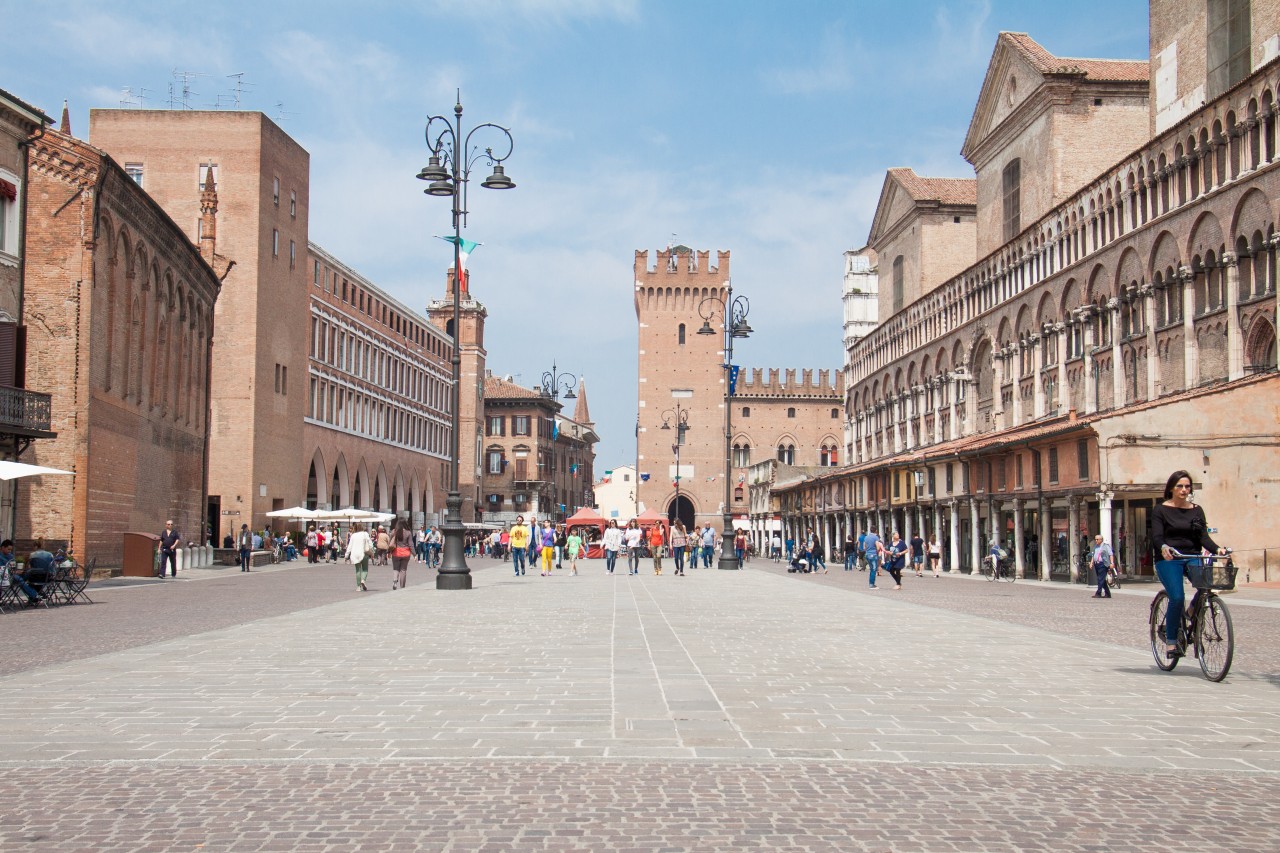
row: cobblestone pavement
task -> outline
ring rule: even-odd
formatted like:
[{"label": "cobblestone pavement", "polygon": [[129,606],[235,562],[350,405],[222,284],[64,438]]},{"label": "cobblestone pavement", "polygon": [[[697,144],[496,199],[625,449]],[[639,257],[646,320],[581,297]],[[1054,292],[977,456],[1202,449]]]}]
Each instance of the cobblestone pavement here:
[{"label": "cobblestone pavement", "polygon": [[[471,593],[437,593],[419,569],[419,586],[387,595],[346,592],[350,567],[313,567],[100,592],[100,604],[0,617],[0,638],[11,652],[54,617],[82,652],[0,676],[1,764],[10,791],[34,792],[0,806],[0,850],[746,850],[1276,850],[1280,829],[1267,810],[1280,792],[1280,711],[1266,665],[1212,685],[1185,663],[1171,675],[1157,672],[1144,643],[1115,638],[1102,627],[1145,611],[1144,595],[1076,606],[1073,592],[1003,584],[1006,613],[965,612],[970,596],[995,596],[990,584],[957,578],[911,581],[902,592],[862,592],[858,573],[799,578],[758,563],[742,574],[699,569],[685,577],[607,576],[595,561],[578,577],[511,577],[504,566],[478,559]],[[127,637],[118,622],[136,625],[149,639],[106,651],[88,638],[96,630]],[[1238,606],[1233,614],[1272,619],[1275,609]],[[1091,640],[1072,636],[1067,623],[1077,611]],[[161,637],[152,609],[181,626]]]}]

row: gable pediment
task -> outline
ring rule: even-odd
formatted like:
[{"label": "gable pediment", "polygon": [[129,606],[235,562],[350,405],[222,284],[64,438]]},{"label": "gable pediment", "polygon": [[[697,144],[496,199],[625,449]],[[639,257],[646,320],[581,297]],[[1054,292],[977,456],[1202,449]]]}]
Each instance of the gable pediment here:
[{"label": "gable pediment", "polygon": [[962,156],[974,166],[974,152],[999,130],[1002,124],[1017,112],[1045,82],[1045,76],[1014,43],[1014,37],[1021,34],[1001,33],[989,64],[961,152]]}]

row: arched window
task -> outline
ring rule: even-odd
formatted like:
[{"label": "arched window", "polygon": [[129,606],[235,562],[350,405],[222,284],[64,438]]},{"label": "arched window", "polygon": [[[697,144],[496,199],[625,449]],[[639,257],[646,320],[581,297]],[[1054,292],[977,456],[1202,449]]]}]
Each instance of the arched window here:
[{"label": "arched window", "polygon": [[733,467],[742,468],[749,467],[751,463],[750,460],[750,448],[749,444],[740,444],[734,443],[733,448],[732,457]]},{"label": "arched window", "polygon": [[821,447],[820,452],[820,465],[824,467],[834,467],[838,465],[838,455],[836,445],[824,443]]},{"label": "arched window", "polygon": [[839,408],[834,408],[834,406],[831,410],[831,419],[839,419],[840,413]]},{"label": "arched window", "polygon": [[794,445],[788,444],[779,444],[777,450],[777,460],[783,464],[794,465]]},{"label": "arched window", "polygon": [[787,418],[796,418],[796,409],[793,407],[789,407],[787,410]]},{"label": "arched window", "polygon": [[741,412],[741,416],[744,418],[749,418],[751,415],[751,411],[749,406],[743,406]]},{"label": "arched window", "polygon": [[905,295],[904,288],[904,260],[902,256],[899,256],[894,259],[892,266],[892,285],[893,313],[900,311],[904,306]]},{"label": "arched window", "polygon": [[686,344],[686,325],[682,322],[678,327],[678,344],[682,346]]}]

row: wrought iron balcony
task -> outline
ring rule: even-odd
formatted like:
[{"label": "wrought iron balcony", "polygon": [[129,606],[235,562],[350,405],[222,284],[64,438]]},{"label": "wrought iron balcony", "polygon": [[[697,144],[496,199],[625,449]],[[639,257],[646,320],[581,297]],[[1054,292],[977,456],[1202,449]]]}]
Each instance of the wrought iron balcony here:
[{"label": "wrought iron balcony", "polygon": [[19,388],[0,386],[0,432],[14,434],[39,436],[50,433],[51,421],[51,395]]}]

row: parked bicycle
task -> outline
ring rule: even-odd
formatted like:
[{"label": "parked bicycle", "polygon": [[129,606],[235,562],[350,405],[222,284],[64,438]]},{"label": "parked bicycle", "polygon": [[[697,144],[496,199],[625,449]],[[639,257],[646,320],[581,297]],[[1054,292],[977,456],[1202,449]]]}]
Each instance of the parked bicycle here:
[{"label": "parked bicycle", "polygon": [[1237,571],[1230,554],[1197,557],[1173,551],[1172,558],[1183,562],[1184,577],[1189,579],[1196,592],[1184,609],[1176,651],[1166,651],[1166,628],[1169,600],[1167,592],[1161,589],[1151,604],[1149,619],[1151,648],[1157,665],[1163,671],[1172,671],[1191,645],[1205,677],[1214,682],[1222,681],[1230,670],[1234,652],[1234,634],[1228,607],[1214,590],[1233,590]]}]

